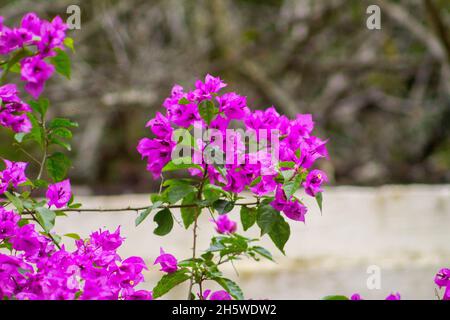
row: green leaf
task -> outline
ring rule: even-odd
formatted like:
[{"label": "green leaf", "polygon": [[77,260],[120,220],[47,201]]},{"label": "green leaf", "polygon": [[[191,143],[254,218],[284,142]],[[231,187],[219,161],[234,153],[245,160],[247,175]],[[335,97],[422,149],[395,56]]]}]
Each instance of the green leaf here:
[{"label": "green leaf", "polygon": [[341,295],[329,295],[331,296],[326,296],[322,299],[325,300],[349,300],[348,297]]},{"label": "green leaf", "polygon": [[231,211],[234,207],[234,202],[229,201],[221,199],[217,200],[213,203],[213,208],[221,215],[225,214]]},{"label": "green leaf", "polygon": [[68,128],[62,127],[57,127],[52,131],[52,135],[53,135],[66,139],[72,139],[72,133]]},{"label": "green leaf", "polygon": [[67,175],[67,173],[72,164],[70,159],[64,154],[60,152],[57,152],[48,157],[46,164],[47,171],[50,177],[56,182],[64,180]]},{"label": "green leaf", "polygon": [[154,218],[154,220],[158,225],[158,227],[154,230],[154,234],[161,236],[167,235],[172,230],[174,221],[173,222],[173,217],[171,211],[167,208],[165,208],[157,213]]},{"label": "green leaf", "polygon": [[169,187],[164,191],[164,195],[167,199],[169,203],[173,204],[177,202],[182,199],[189,194],[195,191],[195,189],[192,185],[184,184],[175,184],[177,185],[172,185]]},{"label": "green leaf", "polygon": [[186,98],[185,97],[181,98],[178,102],[178,104],[182,105],[186,105],[192,103]]},{"label": "green leaf", "polygon": [[28,117],[32,125],[32,128],[30,132],[27,136],[27,138],[33,140],[37,142],[41,148],[43,147],[43,143],[45,139],[45,134],[43,130],[41,125],[36,118],[32,113],[27,113]]},{"label": "green leaf", "polygon": [[280,167],[278,168],[294,168],[296,164],[294,163],[296,162],[290,161],[286,161],[284,162],[280,162],[278,166]]},{"label": "green leaf", "polygon": [[254,251],[265,258],[269,260],[274,261],[271,253],[266,249],[260,246],[256,246],[252,247],[253,252]]},{"label": "green leaf", "polygon": [[81,238],[78,234],[74,233],[68,233],[63,235],[66,237],[68,237],[76,240],[80,240]]},{"label": "green leaf", "polygon": [[37,213],[37,218],[40,223],[44,229],[47,233],[54,227],[56,215],[54,211],[51,210],[44,207],[39,207],[35,209]]},{"label": "green leaf", "polygon": [[191,278],[189,274],[187,274],[188,269],[180,269],[178,271],[164,275],[153,289],[153,298],[156,299],[162,296],[171,290],[171,289],[187,280]]},{"label": "green leaf", "polygon": [[55,49],[57,55],[51,58],[50,57],[50,61],[55,67],[57,72],[62,75],[69,79],[70,79],[71,75],[71,62],[69,57],[66,52],[58,48]]},{"label": "green leaf", "polygon": [[[199,213],[199,208],[197,207],[183,207],[179,210],[181,211],[181,215],[185,228],[188,229],[190,225],[194,222],[196,218]],[[184,205],[191,205],[195,203],[196,197],[196,193],[192,192],[184,198],[181,204]]]},{"label": "green leaf", "polygon": [[33,111],[34,111],[40,115],[42,119],[44,119],[48,109],[49,105],[49,100],[44,98],[41,98],[37,101],[31,100],[28,102]]},{"label": "green leaf", "polygon": [[290,180],[283,185],[283,189],[285,192],[287,199],[290,199],[293,194],[300,188],[300,185],[302,181],[302,177],[301,175],[297,175],[291,180]]},{"label": "green leaf", "polygon": [[179,170],[184,169],[195,168],[199,169],[203,171],[203,168],[197,164],[192,163],[192,161],[190,157],[184,157],[176,160],[173,160],[167,163],[162,170],[164,172]]},{"label": "green leaf", "polygon": [[16,208],[19,213],[22,213],[24,209],[24,206],[21,199],[19,198],[7,191],[5,191],[4,194],[8,199]]},{"label": "green leaf", "polygon": [[242,291],[240,287],[233,281],[229,279],[225,278],[215,278],[214,280],[228,292],[231,296],[237,300],[244,300],[244,296]]},{"label": "green leaf", "polygon": [[54,118],[53,120],[49,122],[48,127],[50,129],[54,129],[62,127],[69,128],[77,128],[79,124],[68,119],[62,118]]},{"label": "green leaf", "polygon": [[212,101],[208,100],[204,100],[198,105],[199,113],[203,120],[209,125],[210,125],[212,121],[216,116],[218,114],[218,110]]},{"label": "green leaf", "polygon": [[320,192],[316,194],[315,198],[321,212],[322,214],[322,208],[323,194]]},{"label": "green leaf", "polygon": [[66,47],[70,49],[71,49],[72,53],[76,52],[75,51],[74,45],[74,41],[73,38],[69,37],[66,37],[63,42]]},{"label": "green leaf", "polygon": [[153,209],[159,208],[162,204],[164,202],[158,201],[154,203],[153,204],[153,205],[142,211],[136,219],[135,221],[135,225],[136,227],[139,225],[146,219]]},{"label": "green leaf", "polygon": [[39,179],[34,181],[34,185],[39,188],[46,188],[48,187],[48,183],[47,181],[42,179]]},{"label": "green leaf", "polygon": [[273,242],[280,251],[284,254],[285,254],[284,249],[284,247],[290,236],[290,227],[288,223],[287,223],[281,215],[278,215],[278,216],[269,233],[269,235]]},{"label": "green leaf", "polygon": [[280,216],[280,213],[273,208],[270,204],[263,204],[258,207],[257,212],[257,223],[261,230],[262,235],[266,234],[270,232]]},{"label": "green leaf", "polygon": [[53,145],[58,145],[62,147],[68,151],[71,151],[71,145],[68,143],[54,137],[51,137],[49,141],[50,144]]},{"label": "green leaf", "polygon": [[240,213],[241,222],[243,227],[244,231],[246,231],[255,224],[257,216],[257,213],[255,208],[249,208],[245,206],[242,206]]},{"label": "green leaf", "polygon": [[252,187],[258,184],[262,180],[262,176],[259,176],[253,180],[250,185],[250,187]]}]

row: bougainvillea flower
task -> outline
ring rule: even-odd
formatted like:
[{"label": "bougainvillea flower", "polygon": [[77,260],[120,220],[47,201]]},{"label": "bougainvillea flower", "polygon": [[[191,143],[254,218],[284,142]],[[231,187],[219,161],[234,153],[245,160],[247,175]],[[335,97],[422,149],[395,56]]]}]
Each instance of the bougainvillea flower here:
[{"label": "bougainvillea flower", "polygon": [[28,165],[28,163],[24,162],[13,162],[5,159],[4,161],[6,166],[5,170],[2,173],[2,179],[8,181],[16,188],[27,180],[25,173],[25,171]]},{"label": "bougainvillea flower", "polygon": [[391,293],[391,294],[387,296],[385,300],[401,300],[401,297],[399,293]]},{"label": "bougainvillea flower", "polygon": [[194,96],[197,101],[202,101],[206,99],[211,99],[213,94],[217,93],[223,88],[227,86],[219,77],[214,77],[209,74],[207,74],[205,78],[204,82],[200,80],[197,80],[195,84],[196,89],[193,93]]},{"label": "bougainvillea flower", "polygon": [[212,220],[216,225],[216,231],[221,234],[227,234],[234,233],[237,229],[237,223],[234,221],[230,220],[226,214],[222,215],[220,215],[216,220]]},{"label": "bougainvillea flower", "polygon": [[141,290],[137,290],[139,291],[135,291],[124,296],[124,299],[127,300],[153,300],[152,292],[151,291]]},{"label": "bougainvillea flower", "polygon": [[56,16],[51,22],[43,21],[40,30],[40,40],[37,45],[41,56],[44,57],[56,55],[55,54],[54,48],[64,49],[63,43],[65,38],[65,33],[67,26],[59,16]]},{"label": "bougainvillea flower", "polygon": [[323,192],[323,189],[321,188],[323,183],[327,183],[328,179],[326,175],[323,171],[319,170],[312,170],[307,176],[306,180],[303,185],[304,185],[305,191],[309,196],[315,197],[318,193]]},{"label": "bougainvillea flower", "polygon": [[26,133],[30,132],[32,126],[28,116],[23,112],[27,112],[31,111],[30,107],[19,98],[19,93],[15,84],[8,84],[0,87],[0,125],[6,127],[10,128],[17,133],[22,132]]},{"label": "bougainvillea flower", "polygon": [[436,284],[437,285],[441,288],[446,286],[450,286],[450,269],[444,268],[442,268],[436,275],[434,280]]},{"label": "bougainvillea flower", "polygon": [[164,252],[163,248],[160,248],[160,254],[155,261],[154,264],[160,264],[161,268],[160,271],[166,272],[168,273],[172,273],[178,270],[177,261],[177,259],[172,255]]},{"label": "bougainvillea flower", "polygon": [[26,58],[21,61],[21,80],[26,81],[25,90],[31,94],[36,100],[40,96],[44,88],[46,81],[51,77],[55,70],[54,66],[45,62],[41,57],[37,56],[34,57]]},{"label": "bougainvillea flower", "polygon": [[57,209],[62,208],[66,206],[70,200],[72,196],[70,180],[66,178],[66,180],[53,184],[49,185],[46,193],[46,197],[48,200],[48,205],[50,208],[53,204]]},{"label": "bougainvillea flower", "polygon": [[283,208],[283,212],[286,216],[287,217],[292,220],[305,222],[305,216],[307,212],[307,207],[305,206],[301,203],[297,201],[287,202],[286,204]]},{"label": "bougainvillea flower", "polygon": [[205,290],[203,294],[203,300],[232,300],[232,298],[230,294],[226,291],[222,290],[216,291],[211,294],[211,290],[207,289],[209,290]]},{"label": "bougainvillea flower", "polygon": [[250,112],[247,106],[246,97],[241,96],[233,92],[230,92],[216,98],[218,102],[219,106],[219,112],[223,112],[228,119],[242,119],[246,117],[246,115]]},{"label": "bougainvillea flower", "polygon": [[360,295],[361,294],[356,293],[351,296],[350,300],[362,300],[362,299]]},{"label": "bougainvillea flower", "polygon": [[150,128],[155,135],[159,138],[164,139],[171,139],[173,130],[170,125],[170,123],[166,117],[159,112],[157,112],[156,117],[150,120],[146,125],[146,127],[150,127]]}]

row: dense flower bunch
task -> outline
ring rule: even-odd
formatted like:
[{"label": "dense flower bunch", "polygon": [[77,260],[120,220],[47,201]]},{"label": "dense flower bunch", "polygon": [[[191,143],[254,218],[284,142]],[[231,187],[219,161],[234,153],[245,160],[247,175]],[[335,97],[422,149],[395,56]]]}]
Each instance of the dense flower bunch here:
[{"label": "dense flower bunch", "polygon": [[76,240],[76,249],[70,253],[64,247],[57,249],[51,240],[37,232],[34,224],[26,224],[19,227],[20,216],[14,212],[0,208],[0,242],[7,241],[16,254],[8,255],[0,253],[0,299],[49,299],[53,300],[86,299],[151,299],[151,292],[134,289],[143,279],[142,271],[147,268],[142,258],[133,257],[123,260],[116,252],[124,240],[120,235],[119,228],[113,234],[108,231],[98,231],[91,234],[88,240]]},{"label": "dense flower bunch", "polygon": [[[34,13],[29,13],[23,17],[19,26],[12,28],[5,26],[3,22],[4,18],[0,16],[0,58],[5,57],[4,61],[0,63],[1,76],[3,80],[9,71],[20,72],[21,76],[21,80],[25,82],[25,90],[36,99],[40,96],[44,88],[46,82],[53,74],[55,70],[54,65],[46,61],[57,55],[59,50],[64,50],[64,45],[66,26],[60,17],[55,17],[51,22],[41,19]],[[32,125],[26,113],[31,111],[30,107],[19,98],[19,92],[15,84],[7,84],[0,87],[0,125],[9,128],[18,133],[21,132],[26,133],[30,132]]]},{"label": "dense flower bunch", "polygon": [[[76,250],[72,252],[67,251],[63,246],[58,249],[52,239],[39,233],[36,229],[36,225],[30,223],[19,214],[0,206],[0,244],[11,251],[10,255],[0,253],[0,299],[132,299],[151,299],[151,293],[143,290],[135,290],[136,286],[143,281],[142,270],[147,269],[142,258],[134,257],[122,260],[116,252],[123,242],[119,228],[113,234],[108,231],[100,231],[92,233],[88,240],[76,240]],[[6,167],[0,174],[2,184],[1,190],[3,194],[9,188],[16,189],[27,180],[25,170],[28,164],[23,162],[15,162],[4,160]],[[67,206],[72,197],[70,181],[67,179],[61,182],[48,185],[47,198],[48,207],[54,206],[60,208]]]},{"label": "dense flower bunch", "polygon": [[[166,110],[165,114],[157,113],[156,117],[150,120],[147,125],[156,137],[152,139],[142,138],[137,148],[142,157],[147,159],[147,169],[156,179],[160,176],[164,168],[171,160],[176,144],[173,134],[176,127],[188,129],[190,128],[213,129],[222,135],[221,141],[210,137],[206,142],[199,139],[195,141],[198,146],[192,148],[192,160],[200,167],[188,169],[192,176],[201,176],[206,172],[211,183],[221,187],[226,191],[237,194],[249,189],[257,198],[275,192],[275,199],[270,203],[276,210],[281,211],[292,220],[303,221],[307,210],[303,203],[291,193],[286,194],[282,181],[299,182],[303,180],[302,186],[307,194],[314,197],[322,192],[321,186],[328,181],[326,174],[319,170],[308,171],[317,159],[327,157],[326,142],[313,135],[314,123],[310,114],[300,114],[293,121],[281,115],[272,107],[264,111],[259,110],[251,111],[247,105],[247,98],[234,92],[218,94],[227,85],[219,78],[207,75],[204,81],[197,80],[194,90],[185,92],[183,87],[175,85],[170,96],[162,103]],[[244,138],[240,132],[228,130],[232,121],[245,127],[255,138],[257,143],[266,143],[266,147],[247,152]],[[215,165],[208,164],[207,147],[215,146],[228,159],[222,169]],[[275,159],[274,148],[274,138],[279,139],[279,159]],[[207,115],[212,112],[212,116]]]},{"label": "dense flower bunch", "polygon": [[23,18],[19,26],[14,28],[9,28],[3,24],[3,17],[0,17],[0,55],[7,55],[14,51],[21,50],[34,50],[24,58],[20,60],[21,72],[21,80],[26,82],[25,89],[35,98],[39,97],[43,90],[45,83],[52,75],[54,71],[54,66],[45,61],[46,58],[55,56],[57,53],[56,49],[64,50],[63,44],[67,27],[60,17],[55,17],[51,22],[41,19],[34,13],[28,13]]}]

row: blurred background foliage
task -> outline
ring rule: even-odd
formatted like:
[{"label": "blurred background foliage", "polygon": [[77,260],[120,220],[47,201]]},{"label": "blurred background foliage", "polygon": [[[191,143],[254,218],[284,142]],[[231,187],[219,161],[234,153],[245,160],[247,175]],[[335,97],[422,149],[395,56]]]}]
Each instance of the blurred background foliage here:
[{"label": "blurred background foliage", "polygon": [[[148,192],[156,187],[136,151],[137,140],[150,133],[144,127],[147,120],[162,109],[161,104],[174,83],[189,86],[207,73],[219,76],[229,84],[229,88],[247,96],[251,109],[261,109],[275,105],[279,112],[293,117],[298,113],[314,113],[320,137],[329,138],[330,163],[322,163],[336,184],[375,185],[390,183],[448,183],[450,179],[450,7],[448,0],[354,0],[103,0],[89,1],[61,0],[48,1],[24,0],[10,1],[0,0],[0,12],[7,25],[17,23],[24,13],[33,11],[46,18],[56,15],[67,18],[66,8],[73,3],[81,7],[81,29],[69,32],[75,41],[76,53],[73,57],[73,72],[71,82],[57,76],[48,84],[45,94],[52,102],[51,114],[70,117],[79,122],[72,153],[73,165],[71,176],[76,183],[95,193]],[[26,155],[11,148],[12,135],[1,129],[0,155],[13,159],[25,159]],[[375,3],[381,7],[381,30],[366,29],[367,7]]]}]

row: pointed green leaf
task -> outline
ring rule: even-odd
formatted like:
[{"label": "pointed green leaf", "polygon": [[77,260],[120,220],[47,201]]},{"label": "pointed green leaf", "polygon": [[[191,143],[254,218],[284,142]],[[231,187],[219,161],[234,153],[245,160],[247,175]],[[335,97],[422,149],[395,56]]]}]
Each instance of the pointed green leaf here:
[{"label": "pointed green leaf", "polygon": [[278,216],[269,233],[269,235],[273,242],[280,251],[284,254],[285,254],[284,249],[284,247],[290,236],[290,227],[288,223],[287,223],[281,215],[278,215]]},{"label": "pointed green leaf", "polygon": [[37,218],[40,223],[44,229],[47,233],[54,227],[56,215],[55,212],[47,208],[43,207],[39,207],[35,209],[37,213]]},{"label": "pointed green leaf", "polygon": [[171,289],[189,279],[190,279],[190,275],[187,273],[188,269],[180,269],[178,271],[164,275],[153,289],[153,298],[156,299],[162,296],[171,290]]},{"label": "pointed green leaf", "polygon": [[257,213],[255,208],[249,208],[245,206],[242,206],[240,213],[241,222],[243,227],[244,231],[246,231],[255,224],[257,216]]}]

